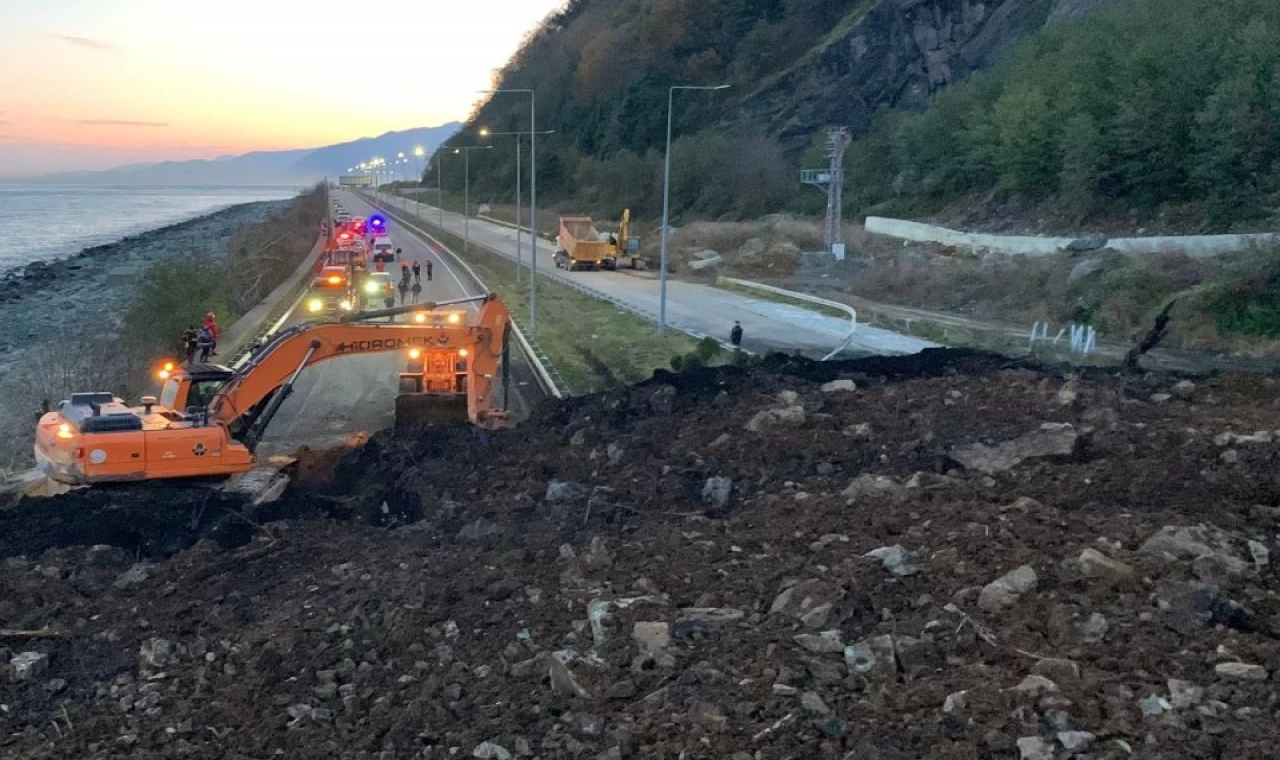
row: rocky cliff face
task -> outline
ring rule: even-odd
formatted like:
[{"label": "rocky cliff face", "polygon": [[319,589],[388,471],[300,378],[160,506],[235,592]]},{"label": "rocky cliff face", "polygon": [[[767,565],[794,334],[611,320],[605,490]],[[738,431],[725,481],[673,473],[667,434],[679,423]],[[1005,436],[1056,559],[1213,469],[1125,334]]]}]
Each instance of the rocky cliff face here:
[{"label": "rocky cliff face", "polygon": [[[828,125],[848,125],[858,132],[866,129],[874,112],[882,106],[907,106],[923,104],[932,93],[988,64],[1027,34],[1045,25],[1050,18],[1069,18],[1107,0],[871,0],[850,14],[825,42],[800,61],[777,75],[744,101],[744,118],[758,125],[762,122],[793,145],[806,141],[812,132]],[[797,93],[810,93],[808,98],[797,98]]]}]

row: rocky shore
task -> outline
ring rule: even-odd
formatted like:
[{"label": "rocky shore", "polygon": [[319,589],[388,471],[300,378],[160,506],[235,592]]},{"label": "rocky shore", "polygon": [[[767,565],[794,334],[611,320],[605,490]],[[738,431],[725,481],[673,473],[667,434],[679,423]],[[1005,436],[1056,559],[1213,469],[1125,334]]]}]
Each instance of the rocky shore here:
[{"label": "rocky shore", "polygon": [[291,201],[268,201],[240,204],[207,215],[124,238],[113,243],[86,248],[74,255],[53,261],[38,261],[0,274],[0,470],[21,459],[29,446],[31,415],[45,389],[36,387],[44,379],[57,386],[51,374],[67,374],[66,362],[53,357],[54,351],[78,351],[81,364],[75,368],[81,375],[94,361],[88,353],[95,348],[110,351],[122,319],[147,268],[157,262],[194,255],[221,259],[227,255],[226,244],[237,227],[258,222],[285,207]]}]

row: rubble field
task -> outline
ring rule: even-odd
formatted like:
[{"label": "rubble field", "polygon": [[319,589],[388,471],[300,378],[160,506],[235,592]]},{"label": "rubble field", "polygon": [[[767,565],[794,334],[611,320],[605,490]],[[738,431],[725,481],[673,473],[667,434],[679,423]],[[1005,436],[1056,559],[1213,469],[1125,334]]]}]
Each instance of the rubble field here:
[{"label": "rubble field", "polygon": [[761,368],[700,370],[542,407],[522,428],[494,434],[459,426],[408,442],[379,433],[360,448],[301,453],[295,482],[279,501],[257,509],[191,485],[93,489],[0,509],[0,756],[7,758],[630,758],[760,760],[966,758],[1269,758],[1280,734],[1280,589],[1271,559],[1280,525],[1280,382],[1260,375],[1176,376],[1062,370],[965,351],[935,350],[911,357],[827,363],[773,357]]}]

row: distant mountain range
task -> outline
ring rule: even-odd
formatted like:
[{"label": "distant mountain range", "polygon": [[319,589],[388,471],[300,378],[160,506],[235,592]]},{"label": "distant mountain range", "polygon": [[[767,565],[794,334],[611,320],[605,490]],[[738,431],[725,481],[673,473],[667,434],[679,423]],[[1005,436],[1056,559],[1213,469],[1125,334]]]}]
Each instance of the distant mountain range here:
[{"label": "distant mountain range", "polygon": [[461,128],[459,121],[438,126],[389,132],[382,135],[318,148],[278,151],[259,151],[207,160],[192,160],[126,165],[107,170],[62,173],[38,178],[38,182],[137,185],[212,185],[309,184],[325,177],[335,177],[347,173],[348,168],[377,156],[392,160],[400,151],[410,156],[413,147],[422,146],[429,154]]}]

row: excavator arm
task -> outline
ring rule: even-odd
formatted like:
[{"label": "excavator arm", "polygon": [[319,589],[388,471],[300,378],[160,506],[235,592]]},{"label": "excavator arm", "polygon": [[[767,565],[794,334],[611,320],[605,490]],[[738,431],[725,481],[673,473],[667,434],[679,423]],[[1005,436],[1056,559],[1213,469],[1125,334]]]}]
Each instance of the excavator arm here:
[{"label": "excavator arm", "polygon": [[[260,349],[245,366],[235,372],[207,407],[208,420],[238,429],[238,437],[252,450],[277,410],[292,391],[294,381],[305,368],[330,359],[376,353],[403,352],[407,364],[432,356],[450,358],[450,366],[464,366],[467,417],[477,426],[493,428],[504,426],[506,414],[492,409],[494,380],[504,353],[509,314],[497,296],[489,295],[453,301],[423,304],[349,315],[339,321],[302,324],[277,334]],[[479,302],[479,310],[468,318],[452,311],[447,318],[435,318],[432,313],[445,307]],[[390,317],[409,313],[408,323],[367,323],[372,319]]]}]

